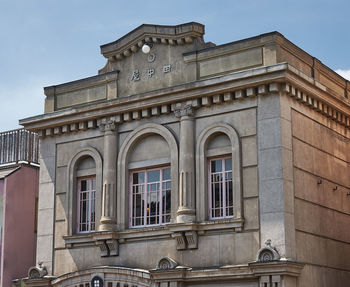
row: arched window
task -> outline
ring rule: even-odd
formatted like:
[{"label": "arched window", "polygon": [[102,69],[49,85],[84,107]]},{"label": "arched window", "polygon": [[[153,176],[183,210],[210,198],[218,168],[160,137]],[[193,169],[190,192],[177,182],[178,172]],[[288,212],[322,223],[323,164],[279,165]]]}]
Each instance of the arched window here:
[{"label": "arched window", "polygon": [[[118,170],[120,171],[118,175],[118,198],[117,203],[118,219],[121,226],[132,228],[161,225],[169,223],[176,218],[177,205],[178,197],[177,193],[178,187],[177,179],[178,167],[178,150],[176,142],[173,136],[168,129],[160,125],[154,124],[147,124],[140,127],[128,135],[124,141],[119,153],[118,160]],[[130,202],[128,205],[122,203]]]},{"label": "arched window", "polygon": [[230,126],[224,123],[220,123],[207,128],[198,136],[196,151],[196,167],[198,172],[196,179],[197,211],[197,216],[199,221],[222,219],[226,218],[241,219],[242,215],[241,206],[241,175],[240,144],[237,132]]},{"label": "arched window", "polygon": [[96,169],[94,159],[90,156],[86,156],[88,157],[84,157],[78,161],[77,172],[77,187],[76,191],[77,201],[77,212],[76,216],[77,220],[77,233],[83,233],[95,231],[96,227]]},{"label": "arched window", "polygon": [[91,147],[86,147],[75,154],[68,164],[68,196],[67,200],[68,220],[68,235],[92,232],[96,231],[101,215],[101,199],[102,177],[102,159],[98,151]]}]

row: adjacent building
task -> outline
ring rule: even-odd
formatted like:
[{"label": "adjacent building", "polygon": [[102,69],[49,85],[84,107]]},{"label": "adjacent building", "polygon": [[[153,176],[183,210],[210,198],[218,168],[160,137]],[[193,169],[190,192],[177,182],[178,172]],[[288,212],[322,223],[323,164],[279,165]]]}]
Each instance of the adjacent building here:
[{"label": "adjacent building", "polygon": [[193,22],[176,26],[142,25],[114,42],[101,46],[101,52],[108,62],[96,76],[45,88],[45,114],[19,121],[25,128],[41,135],[37,250],[36,254],[39,265],[30,269],[28,278],[22,280],[28,286],[82,287],[187,286],[285,287],[294,286],[348,286],[350,279],[350,123],[350,83],[277,32],[270,33],[218,46],[204,40],[204,25]]},{"label": "adjacent building", "polygon": [[39,147],[39,142],[38,135],[23,129],[18,129],[0,133],[0,232],[0,286],[4,287],[11,286],[13,279],[26,276],[29,268],[35,264],[36,240],[36,213],[39,184],[39,169],[38,165],[39,155],[38,151]]}]

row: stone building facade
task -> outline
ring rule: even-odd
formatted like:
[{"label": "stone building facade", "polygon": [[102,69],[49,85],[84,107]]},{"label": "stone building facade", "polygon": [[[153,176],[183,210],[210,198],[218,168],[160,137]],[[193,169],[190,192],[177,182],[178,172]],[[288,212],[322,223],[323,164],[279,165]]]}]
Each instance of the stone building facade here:
[{"label": "stone building facade", "polygon": [[40,133],[41,146],[37,259],[43,265],[32,268],[24,282],[29,286],[111,287],[128,286],[245,286],[268,287],[311,286],[348,286],[350,279],[350,242],[350,209],[350,119],[350,83],[341,77],[278,33],[274,32],[218,46],[203,41],[204,28],[202,24],[192,22],[176,26],[142,25],[114,42],[101,46],[101,53],[108,61],[96,76],[46,88],[45,114],[19,121],[25,128]]}]

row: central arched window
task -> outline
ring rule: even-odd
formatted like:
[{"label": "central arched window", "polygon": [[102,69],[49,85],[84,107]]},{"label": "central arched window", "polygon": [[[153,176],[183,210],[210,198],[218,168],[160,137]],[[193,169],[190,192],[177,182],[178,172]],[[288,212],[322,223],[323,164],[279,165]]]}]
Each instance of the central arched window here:
[{"label": "central arched window", "polygon": [[131,195],[130,193],[131,203],[131,227],[136,227],[165,224],[170,222],[171,212],[171,179],[170,166],[165,167],[145,169],[131,172],[130,179]]},{"label": "central arched window", "polygon": [[123,229],[162,225],[175,222],[178,204],[178,149],[176,141],[173,135],[168,128],[158,124],[149,123],[139,127],[130,133],[125,139],[120,149],[118,156],[118,187],[117,200],[118,224]]}]

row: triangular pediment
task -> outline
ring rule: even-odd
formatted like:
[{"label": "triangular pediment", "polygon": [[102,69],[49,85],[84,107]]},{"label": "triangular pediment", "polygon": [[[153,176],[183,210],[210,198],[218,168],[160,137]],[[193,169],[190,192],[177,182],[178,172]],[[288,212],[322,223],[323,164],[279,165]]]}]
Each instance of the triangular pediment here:
[{"label": "triangular pediment", "polygon": [[203,39],[204,31],[204,25],[196,22],[192,22],[174,26],[162,25],[143,24],[119,39],[113,42],[101,46],[101,53],[103,56],[111,61],[120,61],[138,51],[146,43],[154,43],[166,45],[182,45],[191,44],[195,38],[199,38]]}]

